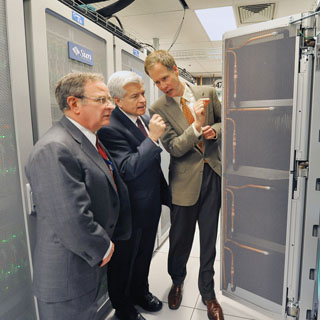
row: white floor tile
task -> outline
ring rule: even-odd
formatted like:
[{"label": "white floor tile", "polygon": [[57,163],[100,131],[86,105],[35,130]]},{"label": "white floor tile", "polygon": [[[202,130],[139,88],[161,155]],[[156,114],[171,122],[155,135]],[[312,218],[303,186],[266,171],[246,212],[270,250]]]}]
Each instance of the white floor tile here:
[{"label": "white floor tile", "polygon": [[156,252],[153,257],[151,264],[150,270],[149,277],[150,292],[156,296],[162,301],[167,302],[167,298],[171,285],[171,279],[167,271],[167,253],[160,252]]},{"label": "white floor tile", "polygon": [[[184,285],[184,292],[181,307],[177,310],[170,310],[167,303],[168,301],[167,297],[172,283],[167,271],[167,262],[169,247],[168,239],[161,247],[156,250],[151,263],[149,279],[150,291],[164,303],[163,309],[159,312],[155,313],[147,313],[140,309],[139,310],[147,320],[208,320],[206,307],[202,302],[198,289],[198,278],[200,250],[199,241],[199,231],[197,227],[191,252],[187,267],[187,276]],[[216,295],[218,300],[222,307],[225,316],[225,320],[274,320],[258,312],[223,295],[220,289],[220,278],[221,274],[220,265],[220,229],[219,227],[217,242],[217,253],[215,265],[215,274],[214,278]],[[107,318],[107,320],[118,320],[113,315],[113,311]]]},{"label": "white floor tile", "polygon": [[[208,320],[207,313],[207,312],[203,310],[199,310],[195,309],[192,316],[191,320]],[[224,314],[224,320],[245,320],[249,319],[252,320],[252,318],[248,318],[240,317],[229,315]]]},{"label": "white floor tile", "polygon": [[167,303],[163,303],[163,309],[156,313],[152,313],[142,312],[142,309],[138,309],[144,317],[148,320],[155,320],[153,319],[162,320],[190,320],[193,312],[193,308],[186,307],[182,306],[180,306],[180,308],[176,310],[170,310]]},{"label": "white floor tile", "polygon": [[[161,320],[190,320],[192,316],[193,310],[193,308],[184,307],[182,306],[177,310],[171,310],[169,309],[167,304],[165,302],[162,309],[159,312],[153,313],[144,312],[141,308],[137,308],[138,311],[148,320],[156,320],[154,319]],[[118,320],[116,316],[114,315],[114,311],[112,311],[112,313],[105,319],[108,320]]]},{"label": "white floor tile", "polygon": [[[164,302],[168,302],[168,294],[172,284],[171,279],[167,272],[167,253],[157,252],[153,257],[151,265],[149,277],[150,291],[160,299]],[[198,286],[199,259],[197,258],[190,257],[188,262],[187,269],[187,276],[184,283],[184,291],[182,303],[182,306],[190,307],[194,307],[197,301],[199,295]]]},{"label": "white floor tile", "polygon": [[169,249],[169,243],[168,239],[161,245],[161,247],[156,250],[156,252],[167,253],[168,255]]}]

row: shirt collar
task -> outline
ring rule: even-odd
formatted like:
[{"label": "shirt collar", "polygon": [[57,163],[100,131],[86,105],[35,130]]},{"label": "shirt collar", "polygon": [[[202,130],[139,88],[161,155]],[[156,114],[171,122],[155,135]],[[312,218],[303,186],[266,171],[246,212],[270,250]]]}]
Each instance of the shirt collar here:
[{"label": "shirt collar", "polygon": [[191,90],[187,84],[185,82],[185,88],[182,96],[180,97],[173,97],[173,98],[177,103],[179,106],[181,103],[181,98],[183,98],[188,102],[190,102],[192,98],[193,95]]},{"label": "shirt collar", "polygon": [[93,145],[96,149],[96,135],[88,129],[83,126],[76,121],[67,116],[65,117],[78,128],[88,139]]},{"label": "shirt collar", "polygon": [[138,117],[134,115],[129,114],[124,111],[119,107],[118,107],[121,111],[124,115],[125,114],[136,126],[136,122],[139,117]]}]

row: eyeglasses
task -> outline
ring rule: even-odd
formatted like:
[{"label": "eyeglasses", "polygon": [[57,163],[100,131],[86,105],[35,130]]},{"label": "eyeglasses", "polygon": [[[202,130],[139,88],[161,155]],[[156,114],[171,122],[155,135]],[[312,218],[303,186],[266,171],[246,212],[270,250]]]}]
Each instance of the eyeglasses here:
[{"label": "eyeglasses", "polygon": [[83,99],[88,99],[93,101],[102,105],[106,104],[109,105],[114,105],[113,101],[110,98],[104,97],[91,98],[86,96],[75,96],[76,98]]}]

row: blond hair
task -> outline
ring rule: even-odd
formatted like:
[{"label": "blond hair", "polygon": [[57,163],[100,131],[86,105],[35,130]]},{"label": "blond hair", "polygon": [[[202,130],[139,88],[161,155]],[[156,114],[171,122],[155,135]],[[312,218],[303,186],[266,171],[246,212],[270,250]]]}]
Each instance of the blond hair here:
[{"label": "blond hair", "polygon": [[164,50],[156,50],[148,55],[145,61],[144,66],[145,72],[149,75],[148,71],[152,69],[155,65],[155,64],[160,63],[164,66],[169,70],[172,71],[174,70],[174,66],[176,66],[176,63],[173,57],[168,51]]}]

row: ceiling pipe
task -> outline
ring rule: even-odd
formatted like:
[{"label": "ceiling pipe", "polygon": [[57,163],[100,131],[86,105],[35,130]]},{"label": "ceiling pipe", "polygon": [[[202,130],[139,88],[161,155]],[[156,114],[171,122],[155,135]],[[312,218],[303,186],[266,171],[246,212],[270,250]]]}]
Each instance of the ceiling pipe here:
[{"label": "ceiling pipe", "polygon": [[[114,14],[123,9],[135,1],[136,0],[118,0],[118,1],[112,4],[102,8],[96,11],[98,13],[107,18],[109,18]],[[89,4],[101,2],[106,1],[104,0],[83,0],[81,1],[85,4]]]}]

